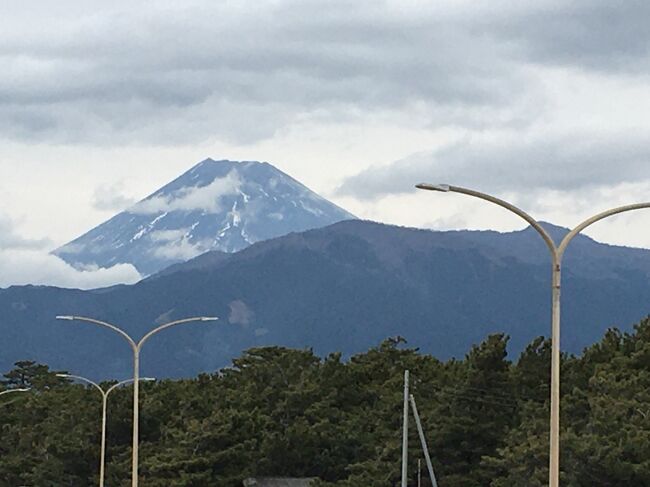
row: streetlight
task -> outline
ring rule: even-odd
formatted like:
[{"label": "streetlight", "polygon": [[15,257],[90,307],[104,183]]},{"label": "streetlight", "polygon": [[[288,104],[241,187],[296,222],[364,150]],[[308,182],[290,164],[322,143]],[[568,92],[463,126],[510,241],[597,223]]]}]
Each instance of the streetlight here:
[{"label": "streetlight", "polygon": [[130,335],[120,328],[109,323],[91,318],[67,315],[63,316],[59,315],[55,319],[74,321],[74,320],[87,322],[108,328],[118,333],[128,342],[132,349],[133,353],[134,368],[133,387],[133,424],[132,467],[132,487],[138,487],[138,474],[139,434],[139,370],[140,352],[143,344],[153,335],[161,331],[170,327],[191,322],[205,322],[218,320],[218,317],[195,317],[177,320],[161,325],[145,334],[137,343]]},{"label": "streetlight", "polygon": [[485,200],[507,209],[527,221],[540,235],[549,249],[552,259],[552,328],[551,399],[550,436],[549,487],[559,487],[559,449],[560,417],[560,308],[561,266],[564,253],[568,245],[576,235],[589,226],[607,217],[633,210],[650,208],[650,202],[621,206],[607,210],[587,219],[572,229],[557,246],[552,238],[539,222],[522,210],[505,201],[490,195],[469,189],[445,184],[437,184],[421,183],[416,185],[416,188],[431,191],[459,193]]},{"label": "streetlight", "polygon": [[17,388],[15,389],[10,389],[3,391],[0,392],[0,396],[11,393],[22,392],[27,392],[31,390],[28,388]]},{"label": "streetlight", "polygon": [[[106,442],[107,403],[109,394],[117,388],[123,385],[133,382],[133,379],[130,379],[118,382],[106,390],[105,390],[97,383],[89,379],[80,376],[68,374],[56,374],[57,377],[75,379],[89,384],[95,387],[99,391],[102,396],[102,410],[101,433],[100,465],[99,486],[104,487],[105,460]],[[155,381],[155,379],[146,377],[147,378],[140,378],[139,381]]]}]

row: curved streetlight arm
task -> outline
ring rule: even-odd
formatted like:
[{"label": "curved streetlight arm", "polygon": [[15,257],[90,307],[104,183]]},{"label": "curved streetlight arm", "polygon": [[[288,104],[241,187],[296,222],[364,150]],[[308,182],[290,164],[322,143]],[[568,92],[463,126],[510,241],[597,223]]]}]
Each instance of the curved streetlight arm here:
[{"label": "curved streetlight arm", "polygon": [[102,389],[100,385],[93,381],[84,377],[70,374],[56,374],[57,377],[63,378],[67,378],[77,380],[88,384],[95,387],[102,395],[103,396],[105,395],[105,391]]},{"label": "curved streetlight arm", "polygon": [[650,202],[644,202],[646,203],[641,203],[622,206],[610,209],[600,213],[582,222],[569,232],[563,239],[558,247],[558,256],[561,258],[572,239],[589,226],[605,218],[628,211],[650,208]]},{"label": "curved streetlight arm", "polygon": [[[97,383],[87,378],[81,376],[70,374],[56,374],[57,377],[64,378],[74,379],[91,385],[95,387],[103,396],[107,396],[115,389],[121,386],[134,382],[134,379],[129,379],[118,382],[109,387],[106,391]],[[138,379],[141,381],[155,381],[155,378],[147,377]]]},{"label": "curved streetlight arm", "polygon": [[[134,381],[134,379],[127,379],[129,380],[125,380],[118,382],[110,387],[111,388],[107,389],[106,393],[107,397],[112,391],[121,386],[135,382]],[[146,377],[144,378],[139,378],[140,381],[144,381],[149,382],[157,380],[154,378]]]},{"label": "curved streetlight arm", "polygon": [[549,473],[549,487],[559,487],[560,470],[559,465],[560,431],[560,348],[559,344],[560,334],[560,308],[561,260],[568,245],[576,235],[592,224],[610,216],[637,209],[650,208],[649,202],[623,206],[607,210],[592,217],[579,224],[564,237],[558,246],[556,245],[550,236],[534,218],[511,204],[489,195],[464,188],[446,185],[435,185],[423,183],[415,186],[420,189],[445,192],[456,192],[479,198],[496,204],[507,209],[523,218],[541,235],[551,252],[553,261],[552,296],[552,334],[551,387],[551,403]]},{"label": "curved streetlight arm", "polygon": [[529,223],[542,237],[552,254],[554,261],[557,248],[555,243],[548,233],[540,224],[540,223],[527,213],[519,208],[503,200],[487,194],[473,190],[461,187],[444,184],[437,184],[421,183],[416,185],[416,188],[433,191],[448,192],[452,192],[459,193],[482,199],[502,207],[517,215]]},{"label": "curved streetlight arm", "polygon": [[30,388],[18,388],[14,389],[10,389],[3,391],[0,392],[0,396],[11,393],[20,392],[27,392],[31,390]]},{"label": "curved streetlight arm", "polygon": [[187,323],[201,321],[199,322],[211,321],[215,321],[219,319],[215,317],[193,317],[174,321],[161,325],[145,334],[135,346],[137,350],[140,350],[143,344],[153,335],[165,329],[178,325]]},{"label": "curved streetlight arm", "polygon": [[135,352],[137,345],[133,339],[123,330],[116,326],[106,322],[92,318],[77,316],[60,315],[55,318],[60,320],[79,321],[83,321],[99,325],[110,329],[116,332],[126,339]]},{"label": "curved streetlight arm", "polygon": [[487,194],[465,188],[447,185],[435,185],[423,183],[415,186],[419,189],[447,192],[455,192],[478,198],[492,203],[504,208],[517,215],[527,222],[535,229],[545,242],[551,254],[552,262],[552,320],[551,341],[552,347],[551,360],[550,437],[549,464],[549,487],[559,487],[559,430],[560,408],[560,315],[561,255],[557,246],[547,231],[534,218],[524,211],[505,201]]}]

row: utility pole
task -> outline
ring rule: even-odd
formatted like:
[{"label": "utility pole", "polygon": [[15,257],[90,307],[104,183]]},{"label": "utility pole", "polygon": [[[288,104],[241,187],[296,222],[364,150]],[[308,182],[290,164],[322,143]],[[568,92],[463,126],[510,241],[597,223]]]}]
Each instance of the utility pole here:
[{"label": "utility pole", "polygon": [[401,487],[407,487],[407,474],[408,452],[408,427],[409,405],[409,372],[407,369],[404,373],[404,392],[403,415],[403,427],[402,460],[402,468]]},{"label": "utility pole", "polygon": [[430,478],[433,487],[438,487],[436,478],[433,469],[425,437],[416,405],[415,400],[413,395],[410,395],[410,400],[419,435],[427,466],[429,473]]}]

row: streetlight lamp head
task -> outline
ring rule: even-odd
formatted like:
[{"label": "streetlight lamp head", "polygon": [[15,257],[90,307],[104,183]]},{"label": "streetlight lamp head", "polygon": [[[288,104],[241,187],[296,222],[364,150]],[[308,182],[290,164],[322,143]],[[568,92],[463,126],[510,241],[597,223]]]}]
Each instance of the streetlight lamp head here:
[{"label": "streetlight lamp head", "polygon": [[200,321],[215,321],[220,319],[217,317],[202,317],[201,316]]},{"label": "streetlight lamp head", "polygon": [[57,373],[56,376],[62,378],[68,378],[71,377],[67,374]]},{"label": "streetlight lamp head", "polygon": [[55,319],[62,320],[67,320],[71,321],[74,320],[74,316],[66,315],[59,315],[55,317],[57,318]]},{"label": "streetlight lamp head", "polygon": [[446,184],[436,184],[424,183],[420,183],[415,185],[416,188],[421,189],[433,191],[445,192],[449,192],[450,190],[450,185]]},{"label": "streetlight lamp head", "polygon": [[139,379],[142,381],[151,382],[153,381],[156,381],[156,378],[148,377],[144,377]]}]

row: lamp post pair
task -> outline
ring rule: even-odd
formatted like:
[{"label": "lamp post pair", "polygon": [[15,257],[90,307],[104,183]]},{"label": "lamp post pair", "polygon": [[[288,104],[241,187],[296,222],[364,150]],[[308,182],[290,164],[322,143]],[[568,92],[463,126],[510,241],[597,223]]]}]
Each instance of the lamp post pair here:
[{"label": "lamp post pair", "polygon": [[566,248],[575,236],[591,225],[605,218],[625,212],[639,209],[650,208],[650,202],[621,206],[607,210],[587,219],[572,229],[562,240],[558,246],[547,231],[530,215],[513,205],[496,197],[470,189],[443,184],[420,183],[415,186],[419,189],[442,192],[451,192],[463,194],[491,202],[508,210],[527,221],[538,233],[544,241],[550,252],[552,260],[552,335],[551,340],[552,352],[551,375],[550,434],[549,487],[559,487],[559,446],[560,424],[560,325],[561,269],[562,261]]},{"label": "lamp post pair", "polygon": [[[102,397],[102,409],[101,432],[100,461],[99,487],[104,487],[105,469],[106,435],[107,413],[107,405],[108,397],[116,388],[133,382],[133,379],[130,379],[118,382],[105,390],[100,385],[93,381],[84,377],[70,374],[57,374],[57,377],[73,379],[81,381],[91,385],[99,391]],[[141,378],[140,381],[154,381],[154,378]]]},{"label": "lamp post pair", "polygon": [[95,319],[80,316],[64,315],[56,316],[56,319],[72,321],[81,321],[95,324],[110,329],[119,334],[129,343],[133,352],[133,417],[132,450],[132,487],[138,487],[139,447],[139,393],[140,371],[140,354],[143,344],[153,335],[165,329],[178,325],[193,322],[206,322],[218,320],[216,317],[195,317],[177,320],[161,325],[147,333],[137,342],[126,332],[120,328],[112,324]]}]

